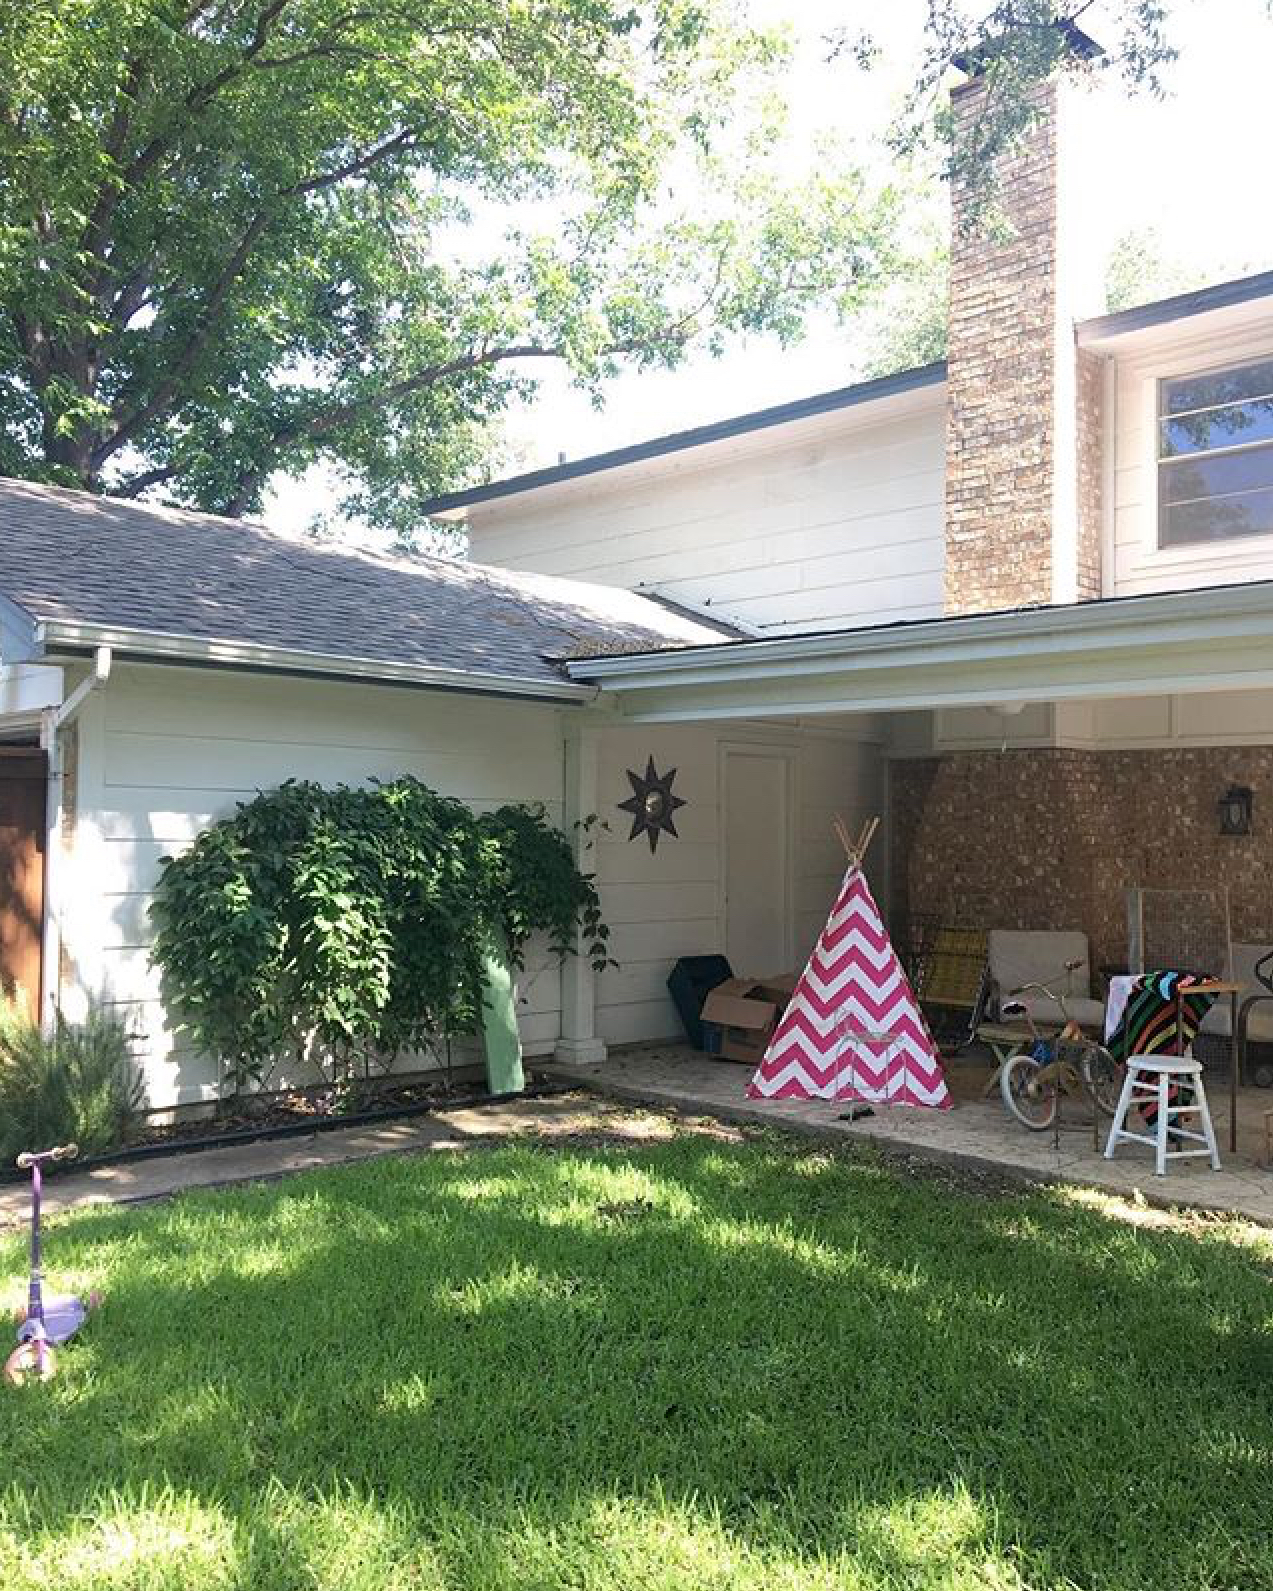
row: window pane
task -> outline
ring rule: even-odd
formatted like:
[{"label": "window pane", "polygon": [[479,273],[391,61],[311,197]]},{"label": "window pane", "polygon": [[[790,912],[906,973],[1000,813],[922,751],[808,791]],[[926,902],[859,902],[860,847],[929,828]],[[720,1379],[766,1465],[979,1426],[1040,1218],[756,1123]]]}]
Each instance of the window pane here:
[{"label": "window pane", "polygon": [[1209,407],[1240,402],[1247,399],[1265,397],[1273,394],[1273,359],[1227,370],[1163,381],[1160,385],[1160,415],[1175,415]]},{"label": "window pane", "polygon": [[1170,504],[1240,493],[1273,487],[1273,447],[1260,447],[1248,451],[1182,459],[1164,464],[1160,471],[1160,493],[1163,501]]},{"label": "window pane", "polygon": [[1215,498],[1185,503],[1163,504],[1160,510],[1160,545],[1165,547],[1273,532],[1273,489],[1238,496]]},{"label": "window pane", "polygon": [[1175,418],[1165,418],[1160,421],[1160,456],[1167,457],[1256,442],[1273,440],[1273,397],[1262,400],[1207,410]]}]

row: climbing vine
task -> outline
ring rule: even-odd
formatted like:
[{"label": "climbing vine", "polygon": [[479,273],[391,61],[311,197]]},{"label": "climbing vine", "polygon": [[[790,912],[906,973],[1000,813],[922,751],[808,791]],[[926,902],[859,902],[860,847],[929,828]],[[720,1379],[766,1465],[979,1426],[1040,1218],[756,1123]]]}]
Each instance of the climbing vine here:
[{"label": "climbing vine", "polygon": [[313,1060],[337,1079],[479,1030],[486,955],[503,941],[515,967],[522,966],[530,936],[543,933],[555,956],[573,954],[579,941],[597,969],[609,964],[608,936],[593,878],[579,871],[567,839],[538,808],[511,805],[480,815],[411,777],[359,788],[292,781],[254,798],[203,832],[185,854],[164,859],[152,909],[156,932],[153,952],[175,1020],[197,1048],[220,1059],[234,1088],[263,1081],[286,1056]]}]

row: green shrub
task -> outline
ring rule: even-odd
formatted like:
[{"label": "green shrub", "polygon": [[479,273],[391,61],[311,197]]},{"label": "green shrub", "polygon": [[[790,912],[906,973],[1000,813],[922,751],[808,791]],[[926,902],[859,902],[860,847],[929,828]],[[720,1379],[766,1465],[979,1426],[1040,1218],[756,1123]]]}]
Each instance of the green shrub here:
[{"label": "green shrub", "polygon": [[479,817],[467,805],[406,777],[361,788],[292,781],[258,796],[206,830],[183,856],[165,859],[151,912],[157,928],[154,953],[173,1018],[197,1048],[225,1065],[231,1089],[265,1081],[282,1059],[298,1056],[326,1067],[336,1082],[407,1052],[446,1047],[452,1037],[479,1031],[486,953],[501,940],[518,966],[530,935],[542,932],[556,955],[573,953],[577,933],[596,967],[608,964],[607,936],[593,879],[578,870],[568,839],[536,808],[510,805]]},{"label": "green shrub", "polygon": [[47,1038],[21,1005],[7,1002],[0,1004],[0,1165],[11,1167],[18,1152],[76,1141],[84,1155],[99,1153],[123,1141],[129,1121],[143,1103],[141,1082],[131,1059],[127,1025],[113,1014],[94,1008],[82,1023],[69,1022],[59,1013],[53,1035]]}]

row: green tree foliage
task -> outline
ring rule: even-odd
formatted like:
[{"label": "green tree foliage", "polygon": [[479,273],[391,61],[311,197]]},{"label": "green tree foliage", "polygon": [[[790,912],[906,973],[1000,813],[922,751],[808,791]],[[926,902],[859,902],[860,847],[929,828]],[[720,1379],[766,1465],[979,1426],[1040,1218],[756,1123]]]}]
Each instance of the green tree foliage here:
[{"label": "green tree foliage", "polygon": [[[856,320],[866,352],[863,368],[866,375],[883,375],[945,358],[947,342],[947,309],[949,286],[949,252],[944,241],[931,237],[927,248],[918,250],[899,269],[896,275]],[[1249,262],[1212,260],[1206,270],[1172,255],[1156,228],[1134,228],[1121,235],[1111,247],[1104,269],[1104,310],[1114,312],[1202,287],[1209,283],[1246,274],[1256,268]]]},{"label": "green tree foliage", "polygon": [[291,782],[238,806],[234,814],[205,830],[186,853],[165,860],[152,910],[157,929],[154,951],[176,1019],[200,1049],[224,1063],[234,1086],[263,1078],[283,1058],[296,1055],[329,1067],[336,1078],[480,1029],[484,955],[500,935],[519,966],[529,937],[542,933],[555,956],[573,954],[579,936],[595,967],[608,965],[608,935],[593,880],[578,870],[565,837],[536,809],[511,805],[481,816],[410,777],[364,789]]},{"label": "green tree foliage", "polygon": [[1218,260],[1211,254],[1206,269],[1173,255],[1156,227],[1132,228],[1120,236],[1113,245],[1107,264],[1105,282],[1106,310],[1113,312],[1193,290],[1216,281],[1249,273],[1256,268],[1248,262]]},{"label": "green tree foliage", "polygon": [[[1177,57],[1170,38],[1170,0],[1062,0],[976,0],[927,0],[927,43],[909,102],[895,134],[899,148],[912,149],[931,142],[934,127],[945,154],[945,176],[965,182],[964,219],[970,226],[994,220],[993,166],[998,156],[1016,145],[1039,117],[1038,87],[1047,80],[1102,72],[1116,75],[1129,91],[1162,92],[1164,72]],[[966,128],[957,148],[953,143],[947,72],[954,60],[977,65],[987,91],[976,121]],[[1082,41],[1088,29],[1103,53],[1090,60]],[[859,51],[870,49],[868,41],[858,40]]]},{"label": "green tree foliage", "polygon": [[148,492],[235,516],[258,508],[270,477],[324,461],[350,483],[344,508],[388,528],[414,529],[421,500],[467,476],[489,449],[489,425],[538,360],[559,359],[594,387],[621,361],[663,366],[733,330],[797,337],[810,304],[852,306],[885,264],[892,202],[854,170],[826,171],[795,192],[774,174],[775,109],[762,90],[783,46],[735,21],[732,0],[196,0],[0,0],[0,471],[137,497]]},{"label": "green tree foliage", "polygon": [[924,247],[918,247],[899,269],[895,277],[857,319],[864,349],[863,372],[866,376],[881,376],[942,360],[946,356],[949,279],[949,253],[945,240],[930,230]]}]

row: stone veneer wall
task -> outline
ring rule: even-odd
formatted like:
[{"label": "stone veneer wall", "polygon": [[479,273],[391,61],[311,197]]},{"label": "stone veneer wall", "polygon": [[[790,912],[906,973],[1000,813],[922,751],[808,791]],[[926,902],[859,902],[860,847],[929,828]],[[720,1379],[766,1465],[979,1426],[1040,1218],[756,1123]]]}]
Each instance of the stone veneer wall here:
[{"label": "stone veneer wall", "polygon": [[[948,327],[948,404],[946,482],[946,611],[963,613],[1052,601],[1052,526],[1057,304],[1057,90],[1050,83],[1039,90],[1043,115],[1019,149],[1000,163],[995,198],[1004,226],[994,231],[961,224],[968,198],[966,177],[954,183]],[[986,86],[975,79],[955,90],[952,101],[956,143],[978,117]]]},{"label": "stone veneer wall", "polygon": [[1077,588],[1079,600],[1097,599],[1102,595],[1102,553],[1104,496],[1105,360],[1088,350],[1079,349],[1076,356],[1077,490],[1078,529],[1077,542]]},{"label": "stone veneer wall", "polygon": [[[1093,966],[1124,963],[1127,954],[1125,889],[1133,885],[1173,888],[1228,886],[1233,939],[1273,943],[1273,746],[1135,751],[1029,750],[965,753],[893,762],[891,773],[892,916],[895,932],[903,934],[910,913],[973,915],[988,927],[1054,929],[1083,928],[1090,938]],[[1254,834],[1230,839],[1219,835],[1217,802],[1230,783],[1249,785],[1255,793]]]}]

